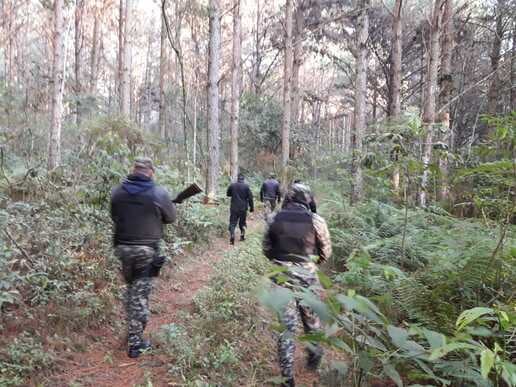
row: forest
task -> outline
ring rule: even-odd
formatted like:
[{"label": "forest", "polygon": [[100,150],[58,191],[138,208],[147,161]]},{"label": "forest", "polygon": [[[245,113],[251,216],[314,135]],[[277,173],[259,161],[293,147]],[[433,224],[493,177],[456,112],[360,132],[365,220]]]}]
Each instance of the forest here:
[{"label": "forest", "polygon": [[[0,386],[294,386],[283,377],[275,343],[284,328],[280,318],[292,301],[310,309],[322,324],[319,330],[296,334],[295,376],[296,386],[361,387],[443,386],[516,387],[516,0],[0,0]],[[204,192],[177,205],[177,221],[164,229],[161,251],[167,261],[150,295],[150,319],[146,328],[153,350],[134,360],[127,357],[124,282],[113,246],[112,189],[126,179],[136,158],[150,157],[157,184],[176,194],[195,181]],[[286,271],[263,255],[268,209],[260,200],[260,186],[272,173],[278,177],[283,198],[297,179],[310,188],[330,235],[334,254],[318,267],[316,278],[324,290],[281,286]],[[225,190],[242,173],[254,196],[255,212],[248,214],[246,239],[230,246],[228,228],[231,204]],[[325,349],[318,371],[306,370],[303,349],[309,352],[316,346]]]}]

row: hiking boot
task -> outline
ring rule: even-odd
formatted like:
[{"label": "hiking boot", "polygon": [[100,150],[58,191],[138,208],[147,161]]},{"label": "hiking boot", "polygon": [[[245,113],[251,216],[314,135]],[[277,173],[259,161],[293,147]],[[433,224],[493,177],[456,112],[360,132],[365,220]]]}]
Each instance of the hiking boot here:
[{"label": "hiking boot", "polygon": [[143,353],[153,348],[149,340],[144,340],[140,342],[140,344],[129,347],[128,354],[129,358],[137,358]]},{"label": "hiking boot", "polygon": [[317,347],[312,350],[311,349],[307,349],[307,353],[308,353],[307,359],[306,368],[312,371],[316,371],[319,367],[322,359],[323,354],[323,350],[321,348]]},{"label": "hiking boot", "polygon": [[240,241],[245,241],[245,236],[243,233],[240,237]]},{"label": "hiking boot", "polygon": [[230,245],[234,245],[235,241],[235,239],[233,235],[231,238],[230,236]]},{"label": "hiking boot", "polygon": [[281,387],[295,387],[295,383],[293,378],[289,378],[291,379],[288,379],[281,384]]}]

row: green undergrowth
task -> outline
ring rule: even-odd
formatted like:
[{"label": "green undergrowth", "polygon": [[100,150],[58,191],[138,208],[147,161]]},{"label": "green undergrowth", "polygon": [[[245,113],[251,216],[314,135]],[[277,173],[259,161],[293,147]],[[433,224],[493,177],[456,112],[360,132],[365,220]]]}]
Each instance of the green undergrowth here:
[{"label": "green undergrowth", "polygon": [[268,367],[267,360],[271,351],[266,319],[260,311],[255,294],[263,275],[269,268],[269,263],[261,253],[261,236],[251,233],[245,242],[239,244],[214,265],[214,272],[209,284],[194,297],[194,311],[181,317],[182,322],[162,326],[159,336],[160,346],[170,360],[170,375],[173,380],[179,379],[188,385],[262,385],[260,381],[266,377]]},{"label": "green undergrowth", "polygon": [[[10,169],[9,184],[4,179],[0,188],[0,385],[26,385],[28,380],[40,380],[60,366],[58,361],[47,364],[47,359],[67,351],[80,352],[85,348],[83,335],[89,336],[87,331],[118,323],[122,281],[119,275],[119,263],[112,253],[112,225],[109,213],[109,193],[112,187],[120,182],[126,174],[126,163],[120,163],[116,158],[103,155],[83,167],[70,165],[51,174],[41,171],[21,171],[16,168]],[[204,206],[196,198],[178,206],[178,222],[172,226],[167,226],[163,253],[172,256],[194,244],[201,244],[208,240],[209,235],[219,234],[225,229],[221,208]],[[175,171],[161,168],[159,182],[173,192],[182,188]],[[39,356],[40,350],[49,356]],[[21,356],[18,347],[24,352]]]},{"label": "green undergrowth", "polygon": [[500,238],[500,229],[476,220],[461,220],[448,215],[444,211],[411,209],[406,211],[388,204],[371,201],[355,207],[348,207],[343,201],[327,200],[322,207],[330,227],[335,252],[331,263],[337,281],[366,295],[385,307],[386,312],[400,321],[407,319],[450,333],[456,319],[463,310],[481,305],[489,306],[496,302],[509,302],[513,296],[513,285],[516,280],[516,271],[514,251],[516,236],[514,228],[509,230],[504,240],[502,249],[493,257]]}]

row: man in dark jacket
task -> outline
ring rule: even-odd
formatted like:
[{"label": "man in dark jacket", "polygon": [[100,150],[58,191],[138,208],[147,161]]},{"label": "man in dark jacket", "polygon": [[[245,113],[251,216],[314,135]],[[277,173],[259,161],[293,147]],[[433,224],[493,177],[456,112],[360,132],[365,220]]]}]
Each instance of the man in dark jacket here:
[{"label": "man in dark jacket", "polygon": [[268,179],[263,182],[260,192],[260,198],[261,202],[265,204],[268,210],[270,209],[271,212],[275,210],[276,204],[280,202],[281,198],[281,194],[280,185],[278,181],[276,180],[275,175],[271,173]]},{"label": "man in dark jacket", "polygon": [[[292,185],[289,189],[282,209],[271,218],[263,239],[263,249],[264,255],[277,265],[286,269],[281,273],[282,279],[276,279],[276,285],[298,290],[302,288],[309,288],[317,293],[321,288],[317,274],[317,263],[321,263],[330,257],[332,252],[330,236],[326,223],[322,217],[310,211],[309,206],[311,198],[311,193],[308,187],[300,183]],[[295,346],[294,339],[297,323],[300,316],[306,333],[313,333],[321,329],[319,318],[311,309],[302,303],[300,299],[296,298],[288,303],[281,316],[281,321],[285,329],[279,336],[278,345],[280,368],[284,381],[283,386],[294,387],[294,364]],[[307,367],[314,370],[318,368],[323,354],[322,348],[314,343],[307,349],[308,353]],[[311,256],[318,256],[317,261],[312,260]]]},{"label": "man in dark jacket", "polygon": [[176,217],[176,210],[167,191],[162,187],[156,185],[153,180],[155,170],[152,161],[148,158],[136,158],[134,164],[133,171],[122,184],[114,188],[111,195],[111,216],[114,223],[114,239],[115,255],[120,259],[122,266],[122,272],[127,285],[125,301],[128,329],[128,355],[132,358],[138,357],[144,351],[150,349],[149,341],[143,339],[143,333],[149,317],[148,301],[152,286],[151,279],[152,265],[158,255],[159,243],[163,235],[163,224],[172,223]]},{"label": "man in dark jacket", "polygon": [[239,173],[237,182],[232,183],[227,190],[227,196],[231,198],[229,226],[230,238],[230,243],[234,245],[235,237],[235,231],[237,223],[238,223],[241,232],[240,237],[241,242],[245,240],[246,219],[248,207],[250,212],[254,212],[253,196],[248,184],[246,183],[243,175]]},{"label": "man in dark jacket", "polygon": [[310,187],[302,182],[301,179],[295,179],[293,183],[294,184],[302,184],[306,186],[309,189],[310,193],[310,198],[309,205],[310,209],[313,213],[317,213],[317,208],[315,198],[313,194],[310,189]]}]

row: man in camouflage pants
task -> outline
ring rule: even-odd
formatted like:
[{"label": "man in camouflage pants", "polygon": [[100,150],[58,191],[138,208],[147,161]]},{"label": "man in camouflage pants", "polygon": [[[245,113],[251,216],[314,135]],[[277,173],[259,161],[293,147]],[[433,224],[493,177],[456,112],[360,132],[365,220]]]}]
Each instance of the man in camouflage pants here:
[{"label": "man in camouflage pants", "polygon": [[[287,281],[274,281],[280,286],[284,286],[292,289],[309,288],[316,292],[321,289],[317,275],[317,265],[310,256],[318,256],[317,263],[321,263],[331,256],[332,251],[330,237],[326,223],[322,217],[310,211],[311,192],[307,186],[298,183],[292,185],[287,193],[283,207],[270,221],[263,240],[263,252],[272,262],[286,269],[282,275],[286,275]],[[286,330],[279,335],[278,346],[279,360],[282,375],[285,381],[282,385],[290,387],[295,386],[294,377],[294,361],[295,347],[294,338],[299,316],[305,332],[313,332],[321,329],[319,317],[308,307],[302,304],[301,300],[295,299],[287,305],[281,317],[281,321]],[[308,348],[308,355],[307,367],[313,370],[318,369],[323,353],[322,349],[317,343]]]},{"label": "man in camouflage pants", "polygon": [[114,223],[114,238],[115,254],[121,261],[123,276],[127,285],[125,297],[125,304],[128,328],[128,354],[130,358],[135,358],[145,351],[151,348],[150,342],[142,338],[149,316],[149,296],[152,289],[152,276],[155,269],[153,265],[159,261],[158,254],[159,244],[163,234],[163,224],[171,223],[175,220],[176,214],[175,206],[172,202],[167,191],[162,187],[156,185],[153,180],[154,168],[152,161],[147,158],[137,158],[134,163],[133,171],[122,184],[114,188],[111,195],[111,216]]}]

